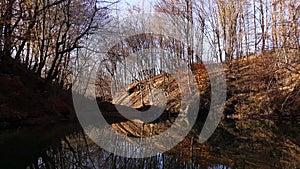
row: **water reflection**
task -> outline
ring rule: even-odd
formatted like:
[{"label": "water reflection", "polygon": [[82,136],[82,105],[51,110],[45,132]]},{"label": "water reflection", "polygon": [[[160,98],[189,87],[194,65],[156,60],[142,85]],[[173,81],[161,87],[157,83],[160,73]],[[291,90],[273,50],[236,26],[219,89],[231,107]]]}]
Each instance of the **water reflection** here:
[{"label": "water reflection", "polygon": [[[96,145],[83,134],[82,130],[78,127],[74,132],[74,126],[69,130],[65,126],[54,128],[43,128],[38,130],[26,129],[11,131],[0,132],[1,139],[0,143],[1,149],[1,164],[0,168],[67,168],[111,168],[115,169],[148,168],[168,169],[179,168],[189,169],[196,168],[218,168],[222,169],[233,168],[300,168],[300,135],[299,137],[300,126],[300,122],[283,122],[268,120],[244,120],[246,121],[227,122],[223,122],[208,142],[201,144],[197,142],[199,131],[196,126],[190,133],[188,137],[177,146],[168,152],[150,158],[140,159],[118,157],[102,149]],[[131,150],[130,145],[123,145],[126,151],[137,151]]]},{"label": "water reflection", "polygon": [[[91,142],[81,133],[78,133],[68,136],[61,141],[61,147],[55,149],[51,148],[46,151],[46,156],[40,157],[37,164],[32,164],[26,168],[106,168],[111,168],[115,169],[119,168],[130,169],[136,168],[140,169],[153,168],[163,169],[168,168],[172,169],[175,168],[202,168],[204,167],[201,163],[197,163],[192,161],[184,160],[185,153],[179,154],[165,153],[167,154],[157,154],[157,156],[150,158],[141,159],[135,158],[125,158],[111,154],[100,148]],[[216,165],[210,164],[211,168],[228,168],[222,165]],[[129,146],[126,151],[131,151]],[[204,165],[208,168],[208,163]]]}]

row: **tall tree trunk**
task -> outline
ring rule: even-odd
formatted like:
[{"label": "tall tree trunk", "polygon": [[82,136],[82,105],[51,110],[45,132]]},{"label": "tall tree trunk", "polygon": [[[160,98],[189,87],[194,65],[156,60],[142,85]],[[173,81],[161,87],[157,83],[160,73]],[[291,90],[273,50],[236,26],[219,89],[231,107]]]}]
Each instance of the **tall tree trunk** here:
[{"label": "tall tree trunk", "polygon": [[12,28],[13,10],[13,5],[15,1],[16,0],[8,0],[8,2],[6,10],[4,16],[4,31],[3,35],[4,39],[4,45],[3,50],[2,61],[4,64],[4,65],[8,64],[8,63],[11,58],[12,41],[13,41],[12,36]]},{"label": "tall tree trunk", "polygon": [[278,47],[277,32],[277,21],[276,17],[277,17],[276,11],[277,13],[276,8],[277,4],[276,0],[272,0],[272,13],[271,11],[272,19],[272,40],[273,48],[277,49]]},{"label": "tall tree trunk", "polygon": [[254,30],[254,54],[256,54],[257,50],[257,29],[256,24],[257,26],[256,21],[256,0],[253,0],[253,16]]},{"label": "tall tree trunk", "polygon": [[262,44],[261,51],[263,52],[265,49],[266,38],[265,37],[266,34],[265,29],[265,17],[263,5],[263,0],[260,0],[260,12],[261,16],[260,23],[261,21],[260,25],[261,23],[261,28],[262,34],[261,32],[262,38],[261,36],[262,40]]}]

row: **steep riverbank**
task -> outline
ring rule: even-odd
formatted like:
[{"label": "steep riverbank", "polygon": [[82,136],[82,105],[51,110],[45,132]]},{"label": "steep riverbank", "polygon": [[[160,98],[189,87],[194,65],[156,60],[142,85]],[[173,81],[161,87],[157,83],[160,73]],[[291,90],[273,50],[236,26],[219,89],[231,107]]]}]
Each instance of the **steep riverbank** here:
[{"label": "steep riverbank", "polygon": [[[224,65],[224,70],[226,75],[227,87],[227,100],[224,114],[227,118],[236,119],[259,118],[278,118],[291,119],[300,118],[300,66],[299,51],[278,51],[276,52],[267,52],[263,54],[233,61],[230,65]],[[189,84],[183,87],[183,89],[179,90],[178,83],[174,78],[167,74],[161,74],[157,76],[146,79],[140,82],[136,82],[128,86],[126,90],[113,100],[113,103],[138,108],[150,105],[150,94],[154,98],[161,94],[158,92],[156,93],[152,90],[156,88],[168,93],[166,108],[167,112],[175,112],[182,111],[180,103],[180,98],[188,89],[188,85],[195,85],[199,88],[200,100],[200,109],[199,114],[207,114],[210,104],[210,86],[209,77],[207,72],[205,66],[199,63],[192,64],[193,73],[196,80],[196,84]],[[180,81],[188,81],[188,75],[182,74]]]},{"label": "steep riverbank", "polygon": [[[223,65],[227,80],[227,100],[224,115],[228,118],[235,119],[260,118],[299,119],[300,115],[300,99],[299,94],[300,92],[299,51],[290,51],[292,52],[282,54],[277,52],[271,52],[260,55],[233,61],[231,65]],[[21,66],[17,66],[14,72],[8,73],[0,73],[0,126],[19,125],[34,125],[51,123],[55,123],[63,121],[76,121],[76,116],[74,112],[72,103],[71,92],[63,90],[58,87],[47,85],[44,80],[40,78]],[[167,101],[165,114],[156,122],[163,121],[170,117],[176,118],[179,111],[186,111],[188,104],[182,104],[180,98],[189,89],[188,85],[183,87],[179,90],[177,81],[170,75],[165,73],[137,82],[130,84],[124,94],[120,93],[112,102],[123,106],[136,108],[142,111],[151,105],[149,94],[154,98],[162,93],[158,91],[152,92],[155,87],[167,93]],[[202,119],[205,119],[210,105],[210,86],[209,77],[207,72],[205,66],[199,63],[194,63],[191,68],[197,83],[189,85],[198,87],[200,96],[200,108],[199,113]],[[99,107],[103,109],[106,117],[110,124],[117,123],[113,126],[118,129],[121,122],[129,123],[120,114],[116,114],[117,111],[111,103],[100,103]],[[183,73],[181,77],[180,81],[187,81],[189,77]]]},{"label": "steep riverbank", "polygon": [[9,73],[0,73],[0,126],[3,127],[11,126],[30,125],[39,125],[43,124],[56,123],[60,122],[65,121],[75,120],[75,114],[73,113],[71,96],[70,92],[65,91],[59,88],[45,83],[45,80],[40,78],[20,65],[18,65],[13,72]]},{"label": "steep riverbank", "polygon": [[231,118],[247,119],[248,118],[280,118],[292,120],[296,118],[300,118],[300,57],[299,58],[300,52],[296,50],[284,51],[268,51],[263,54],[246,59],[238,60],[232,63],[231,68],[226,69],[228,91],[227,94],[228,99],[226,104],[227,106],[226,115]]}]

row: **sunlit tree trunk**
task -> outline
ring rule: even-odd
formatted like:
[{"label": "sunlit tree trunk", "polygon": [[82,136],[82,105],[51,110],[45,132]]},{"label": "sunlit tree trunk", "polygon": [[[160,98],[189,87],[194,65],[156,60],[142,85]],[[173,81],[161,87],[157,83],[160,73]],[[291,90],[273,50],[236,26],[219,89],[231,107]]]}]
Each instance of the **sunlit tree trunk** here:
[{"label": "sunlit tree trunk", "polygon": [[271,13],[272,19],[272,42],[273,48],[277,49],[278,47],[278,43],[277,30],[278,32],[277,27],[277,13],[276,15],[277,11],[277,2],[276,0],[272,0],[272,9]]}]

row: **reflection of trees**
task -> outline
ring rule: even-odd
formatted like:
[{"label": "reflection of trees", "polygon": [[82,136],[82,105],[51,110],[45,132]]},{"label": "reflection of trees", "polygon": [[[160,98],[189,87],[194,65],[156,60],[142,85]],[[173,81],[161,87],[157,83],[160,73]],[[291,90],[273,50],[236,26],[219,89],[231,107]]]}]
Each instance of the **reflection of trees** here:
[{"label": "reflection of trees", "polygon": [[[221,128],[219,128],[209,142],[212,151],[209,153],[214,154],[215,159],[234,168],[294,168],[300,165],[299,152],[300,154],[299,138],[296,133],[299,133],[299,123],[282,122],[278,123],[277,121],[267,120],[246,120],[242,121],[237,121],[234,123],[224,123]],[[298,137],[298,141],[294,138]]]},{"label": "reflection of trees", "polygon": [[[82,133],[75,133],[61,140],[61,145],[56,148],[49,148],[35,163],[31,165],[31,168],[122,168],[126,169],[139,168],[199,168],[200,164],[189,162],[185,162],[184,160],[180,160],[181,157],[184,158],[185,154],[181,154],[177,155],[173,154],[159,154],[154,157],[141,159],[133,158],[126,158],[114,155],[102,149],[93,143]],[[127,149],[131,149],[128,146]]]},{"label": "reflection of trees", "polygon": [[[238,121],[234,123],[224,123],[217,129],[215,133],[209,141],[203,144],[197,143],[198,135],[198,129],[194,130],[178,145],[167,153],[161,154],[151,158],[138,159],[132,158],[126,158],[114,155],[100,148],[90,140],[82,133],[75,133],[62,139],[59,147],[55,147],[50,148],[33,164],[31,168],[122,168],[126,169],[137,168],[206,168],[228,168],[224,166],[229,166],[233,168],[294,168],[300,165],[299,152],[300,154],[299,137],[295,136],[299,131],[299,124],[281,122],[279,123],[269,120],[257,121],[259,120],[249,120],[247,121]],[[129,146],[125,148],[128,151],[135,151]]]}]

